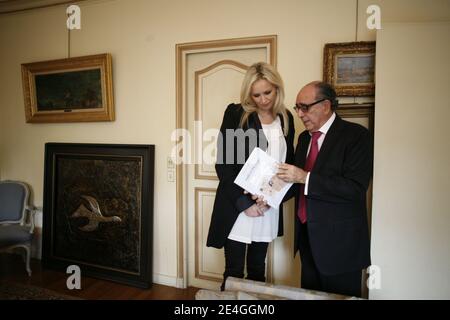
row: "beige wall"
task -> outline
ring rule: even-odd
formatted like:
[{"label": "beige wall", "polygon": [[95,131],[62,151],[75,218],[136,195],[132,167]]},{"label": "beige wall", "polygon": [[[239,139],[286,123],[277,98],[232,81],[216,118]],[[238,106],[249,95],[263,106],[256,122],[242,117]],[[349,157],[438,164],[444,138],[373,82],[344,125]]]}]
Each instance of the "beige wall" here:
[{"label": "beige wall", "polygon": [[[448,207],[448,198],[450,187],[450,145],[448,139],[448,120],[450,116],[450,70],[449,49],[450,23],[423,23],[419,24],[386,24],[377,37],[377,73],[375,127],[375,165],[372,229],[372,263],[379,266],[381,271],[381,289],[371,291],[371,298],[396,299],[402,298],[415,299],[429,299],[450,298],[450,282],[447,277],[450,267],[450,211]],[[392,70],[392,72],[383,72],[379,70]]]},{"label": "beige wall", "polygon": [[18,179],[28,182],[34,190],[35,205],[42,205],[43,187],[44,142],[134,143],[156,144],[156,163],[154,221],[154,278],[156,282],[175,285],[177,274],[175,183],[167,181],[166,161],[172,146],[169,135],[175,127],[175,44],[187,42],[274,34],[278,35],[278,68],[286,83],[286,104],[292,106],[299,87],[314,79],[320,79],[322,74],[322,51],[325,43],[361,40],[375,40],[376,33],[365,28],[365,10],[369,4],[380,3],[383,21],[433,21],[450,20],[450,0],[437,0],[359,1],[359,28],[355,33],[356,0],[285,0],[281,1],[255,0],[248,1],[232,0],[152,0],[94,0],[80,3],[82,14],[82,30],[71,32],[71,57],[106,52],[112,53],[116,114],[116,121],[105,123],[51,124],[25,124],[20,69],[21,63],[67,57],[67,31],[65,27],[65,6],[33,10],[0,16],[0,175],[2,179]]}]

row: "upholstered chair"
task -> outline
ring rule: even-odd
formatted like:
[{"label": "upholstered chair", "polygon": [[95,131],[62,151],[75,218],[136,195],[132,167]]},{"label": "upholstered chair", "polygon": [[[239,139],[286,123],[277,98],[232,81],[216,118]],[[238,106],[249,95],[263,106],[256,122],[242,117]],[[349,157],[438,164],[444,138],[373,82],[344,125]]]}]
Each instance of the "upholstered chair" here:
[{"label": "upholstered chair", "polygon": [[30,192],[28,187],[25,183],[16,181],[0,181],[0,251],[12,251],[18,248],[23,250],[22,255],[26,264],[26,269],[29,276],[31,276],[30,260],[31,250],[31,242],[33,237],[34,225],[34,208],[28,204]]}]

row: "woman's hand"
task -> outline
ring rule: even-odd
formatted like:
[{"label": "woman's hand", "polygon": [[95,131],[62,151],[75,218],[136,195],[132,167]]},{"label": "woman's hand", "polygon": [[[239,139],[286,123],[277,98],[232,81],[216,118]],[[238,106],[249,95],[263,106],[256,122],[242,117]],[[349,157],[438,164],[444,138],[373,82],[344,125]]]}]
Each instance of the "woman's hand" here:
[{"label": "woman's hand", "polygon": [[[252,198],[252,200],[256,201],[257,204],[262,207],[267,206],[267,202],[265,201],[263,196],[260,196],[251,194]],[[244,194],[249,194],[249,192],[245,190],[244,189]]]},{"label": "woman's hand", "polygon": [[256,204],[255,204],[253,205],[244,211],[245,214],[250,217],[256,217],[263,216],[265,211]]},{"label": "woman's hand", "polygon": [[[253,195],[252,193],[252,200],[254,200],[257,202],[253,206],[244,211],[246,215],[252,217],[263,216],[265,211],[267,211],[270,207],[268,206],[266,201],[265,201],[263,196]],[[245,191],[244,190],[244,194],[249,194],[249,192]],[[256,206],[256,208],[252,209],[254,206]],[[246,211],[249,210],[249,212]]]}]

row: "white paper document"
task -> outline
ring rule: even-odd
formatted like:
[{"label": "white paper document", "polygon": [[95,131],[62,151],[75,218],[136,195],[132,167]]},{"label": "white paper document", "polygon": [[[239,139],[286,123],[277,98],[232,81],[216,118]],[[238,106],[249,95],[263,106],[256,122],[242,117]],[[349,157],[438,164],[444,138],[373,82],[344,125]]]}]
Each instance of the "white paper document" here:
[{"label": "white paper document", "polygon": [[292,183],[285,182],[276,176],[279,162],[270,156],[265,152],[259,148],[255,148],[252,152],[236,178],[234,182],[245,190],[254,195],[263,196],[265,201],[272,207],[278,209],[279,206],[284,196],[292,185]]}]

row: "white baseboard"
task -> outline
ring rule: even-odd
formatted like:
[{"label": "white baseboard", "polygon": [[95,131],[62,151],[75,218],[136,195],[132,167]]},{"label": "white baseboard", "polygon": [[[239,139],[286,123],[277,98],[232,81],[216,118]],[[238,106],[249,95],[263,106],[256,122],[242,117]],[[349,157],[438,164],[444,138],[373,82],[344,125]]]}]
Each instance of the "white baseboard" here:
[{"label": "white baseboard", "polygon": [[153,283],[169,286],[179,288],[177,278],[175,277],[159,274],[154,273],[153,276]]},{"label": "white baseboard", "polygon": [[178,278],[176,279],[177,281],[177,286],[175,287],[185,289],[186,287],[185,283],[183,278]]}]

